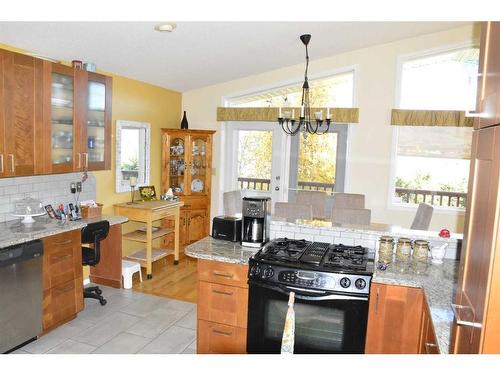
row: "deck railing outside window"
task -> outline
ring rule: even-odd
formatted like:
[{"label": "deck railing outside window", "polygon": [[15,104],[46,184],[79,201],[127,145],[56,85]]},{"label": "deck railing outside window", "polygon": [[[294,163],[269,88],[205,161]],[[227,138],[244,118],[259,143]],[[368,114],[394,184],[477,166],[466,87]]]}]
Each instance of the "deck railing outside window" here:
[{"label": "deck railing outside window", "polygon": [[466,205],[467,193],[459,192],[436,191],[419,189],[395,188],[396,196],[401,198],[401,203],[419,204],[424,202],[436,206],[440,206],[464,208]]}]

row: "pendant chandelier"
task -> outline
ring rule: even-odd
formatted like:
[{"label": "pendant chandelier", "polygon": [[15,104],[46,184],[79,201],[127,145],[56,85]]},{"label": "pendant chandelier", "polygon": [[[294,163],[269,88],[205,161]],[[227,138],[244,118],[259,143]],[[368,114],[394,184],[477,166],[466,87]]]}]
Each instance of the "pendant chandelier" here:
[{"label": "pendant chandelier", "polygon": [[279,108],[278,121],[284,132],[290,135],[297,135],[301,130],[310,134],[325,134],[329,129],[331,121],[330,108],[327,109],[326,120],[322,120],[323,112],[321,111],[314,113],[314,122],[311,118],[311,112],[309,96],[308,67],[309,63],[308,46],[311,36],[310,34],[305,34],[300,36],[300,39],[305,47],[306,57],[306,61],[304,82],[302,88],[302,94],[300,115],[298,120],[295,119],[295,111]]}]

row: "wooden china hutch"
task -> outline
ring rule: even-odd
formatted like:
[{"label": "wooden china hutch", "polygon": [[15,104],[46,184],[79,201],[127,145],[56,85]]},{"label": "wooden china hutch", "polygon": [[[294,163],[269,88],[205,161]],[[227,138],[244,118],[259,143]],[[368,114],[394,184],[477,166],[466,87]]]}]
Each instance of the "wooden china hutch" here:
[{"label": "wooden china hutch", "polygon": [[[216,131],[205,130],[170,129],[162,129],[162,175],[161,194],[165,194],[170,187],[185,205],[181,208],[180,223],[180,245],[186,245],[201,239],[209,234],[210,206],[211,196],[212,153],[213,135]],[[164,236],[164,246],[169,247],[173,240],[173,236]],[[164,225],[169,226],[174,225],[166,219]]]}]

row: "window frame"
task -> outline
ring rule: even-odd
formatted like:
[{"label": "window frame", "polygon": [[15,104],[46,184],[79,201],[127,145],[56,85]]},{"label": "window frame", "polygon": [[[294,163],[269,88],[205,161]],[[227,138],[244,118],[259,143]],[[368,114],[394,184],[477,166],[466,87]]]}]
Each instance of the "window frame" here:
[{"label": "window frame", "polygon": [[[140,171],[139,173],[139,177],[137,181],[137,186],[148,186],[150,183],[150,161],[151,147],[150,149],[151,141],[151,126],[149,123],[123,120],[116,120],[116,143],[115,158],[116,162],[115,167],[115,191],[118,193],[130,192],[130,185],[122,179],[121,166],[121,133],[123,129],[134,129],[145,130],[144,155],[144,178],[140,179]],[[140,148],[138,152],[142,152]]]},{"label": "window frame", "polygon": [[[478,43],[475,41],[464,41],[464,42],[446,45],[435,48],[405,54],[397,56],[396,68],[395,91],[395,108],[400,108],[403,64],[408,61],[420,58],[424,58],[447,53],[462,49],[471,48],[478,48]],[[392,126],[392,140],[390,164],[389,185],[387,200],[387,208],[393,210],[415,212],[419,204],[411,203],[398,203],[394,202],[394,193],[395,191],[397,154],[399,134],[399,126]],[[444,214],[454,215],[465,212],[465,208],[457,207],[440,206],[432,205],[435,211]]]}]

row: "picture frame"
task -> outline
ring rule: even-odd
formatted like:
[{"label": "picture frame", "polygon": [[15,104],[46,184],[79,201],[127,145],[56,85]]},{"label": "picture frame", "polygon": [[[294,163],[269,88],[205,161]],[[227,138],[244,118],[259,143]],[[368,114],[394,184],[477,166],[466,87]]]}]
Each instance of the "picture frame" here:
[{"label": "picture frame", "polygon": [[140,186],[139,189],[139,193],[142,200],[143,201],[152,201],[157,200],[157,196],[156,194],[155,187],[153,186]]}]

